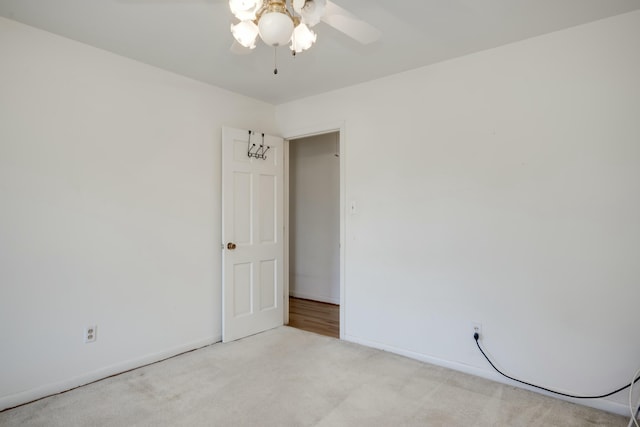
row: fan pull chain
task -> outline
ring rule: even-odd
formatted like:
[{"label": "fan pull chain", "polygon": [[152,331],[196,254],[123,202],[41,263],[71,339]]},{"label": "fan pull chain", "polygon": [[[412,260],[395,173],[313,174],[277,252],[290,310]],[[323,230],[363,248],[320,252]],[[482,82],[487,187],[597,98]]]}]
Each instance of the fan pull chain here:
[{"label": "fan pull chain", "polygon": [[278,74],[277,63],[277,47],[274,47],[274,75],[276,75]]},{"label": "fan pull chain", "polygon": [[296,36],[295,30],[292,35],[292,49],[291,48],[292,55],[295,59],[296,55],[296,51],[293,47],[294,46],[296,45],[295,41],[295,34]]}]

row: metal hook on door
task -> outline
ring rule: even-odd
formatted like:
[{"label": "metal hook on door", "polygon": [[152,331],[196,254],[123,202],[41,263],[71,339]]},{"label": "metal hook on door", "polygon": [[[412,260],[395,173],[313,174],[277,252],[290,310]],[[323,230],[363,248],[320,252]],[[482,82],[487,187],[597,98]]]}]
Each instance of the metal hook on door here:
[{"label": "metal hook on door", "polygon": [[271,147],[267,145],[265,149],[264,140],[265,135],[266,134],[262,133],[262,141],[260,145],[256,147],[256,144],[251,144],[251,135],[255,133],[250,130],[249,129],[248,145],[248,149],[247,154],[249,158],[254,158],[259,159],[266,160],[266,154]]}]

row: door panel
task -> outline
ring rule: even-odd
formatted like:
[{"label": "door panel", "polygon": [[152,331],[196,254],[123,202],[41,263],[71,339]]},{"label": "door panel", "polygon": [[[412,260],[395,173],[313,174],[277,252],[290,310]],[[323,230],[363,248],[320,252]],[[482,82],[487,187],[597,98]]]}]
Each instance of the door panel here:
[{"label": "door panel", "polygon": [[252,314],[251,313],[252,309],[251,282],[252,282],[252,267],[251,263],[238,263],[233,266],[233,317],[238,317]]},{"label": "door panel", "polygon": [[233,240],[235,244],[246,245],[251,244],[252,226],[251,216],[252,212],[251,206],[252,202],[252,178],[250,173],[240,172],[233,172],[233,185],[231,189],[233,192],[233,205],[231,215],[231,219],[234,223],[233,230]]},{"label": "door panel", "polygon": [[[283,289],[284,226],[283,219],[283,139],[265,135],[264,145],[269,147],[265,159],[251,158],[247,155],[249,134],[247,130],[224,128],[222,146],[223,274],[223,341],[227,342],[282,325],[284,300]],[[262,138],[258,135],[252,135],[251,144],[260,145]]]},{"label": "door panel", "polygon": [[261,262],[260,269],[260,282],[261,286],[260,291],[260,310],[266,310],[276,308],[277,282],[277,260],[265,260]]},{"label": "door panel", "polygon": [[260,198],[260,243],[266,244],[269,243],[276,243],[276,222],[278,213],[276,204],[277,200],[277,184],[275,176],[264,175],[260,175],[260,184],[259,188]]}]

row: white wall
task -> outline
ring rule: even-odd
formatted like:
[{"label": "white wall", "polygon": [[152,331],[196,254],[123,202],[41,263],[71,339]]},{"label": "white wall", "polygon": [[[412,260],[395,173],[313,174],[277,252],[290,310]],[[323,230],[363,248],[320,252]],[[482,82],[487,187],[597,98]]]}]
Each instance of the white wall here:
[{"label": "white wall", "polygon": [[[640,317],[640,262],[640,12],[634,12],[356,86],[278,106],[276,115],[285,134],[296,134],[290,127],[314,126],[319,117],[325,122],[345,120],[346,199],[357,201],[358,214],[346,217],[346,338],[488,377],[499,379],[479,354],[472,338],[472,321],[483,322],[483,343],[501,368],[520,378],[563,391],[585,394],[602,394],[627,382],[640,362],[640,342],[636,338]],[[601,401],[581,402],[624,413],[625,393]]]},{"label": "white wall", "polygon": [[339,193],[339,165],[338,150],[336,143],[338,136],[336,132],[290,141],[290,235],[289,268],[291,296],[337,304],[340,304],[339,263]]},{"label": "white wall", "polygon": [[[222,126],[251,127],[274,134],[274,107],[0,18],[0,299],[0,409],[191,348],[217,341],[221,337],[220,222],[220,143]],[[98,324],[98,342],[84,345],[82,338],[84,326]]]}]

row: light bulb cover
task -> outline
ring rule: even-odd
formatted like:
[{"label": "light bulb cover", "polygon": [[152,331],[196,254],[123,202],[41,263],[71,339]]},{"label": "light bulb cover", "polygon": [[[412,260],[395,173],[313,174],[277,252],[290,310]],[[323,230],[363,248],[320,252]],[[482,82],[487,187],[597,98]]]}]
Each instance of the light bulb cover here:
[{"label": "light bulb cover", "polygon": [[238,19],[242,21],[249,20],[256,20],[256,13],[262,8],[263,4],[263,0],[229,0],[229,6],[231,11],[234,15]]},{"label": "light bulb cover", "polygon": [[294,28],[293,20],[289,15],[279,12],[269,12],[261,15],[258,25],[260,37],[268,45],[276,47],[287,44],[291,39]]},{"label": "light bulb cover", "polygon": [[301,22],[294,30],[293,35],[291,41],[292,42],[290,48],[297,53],[299,53],[310,48],[315,42],[317,38],[316,33],[309,29],[307,25]]},{"label": "light bulb cover", "polygon": [[324,15],[327,1],[325,0],[293,0],[292,6],[296,13],[298,13],[302,18],[302,22],[306,24],[308,27],[312,27],[318,24]]},{"label": "light bulb cover", "polygon": [[258,27],[253,21],[249,20],[245,20],[235,25],[231,24],[231,31],[236,41],[245,47],[252,49],[256,48],[255,42],[259,32]]}]

